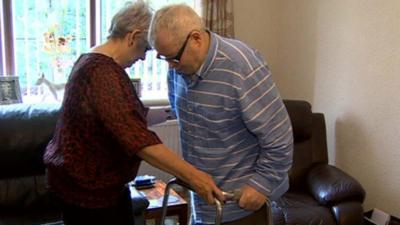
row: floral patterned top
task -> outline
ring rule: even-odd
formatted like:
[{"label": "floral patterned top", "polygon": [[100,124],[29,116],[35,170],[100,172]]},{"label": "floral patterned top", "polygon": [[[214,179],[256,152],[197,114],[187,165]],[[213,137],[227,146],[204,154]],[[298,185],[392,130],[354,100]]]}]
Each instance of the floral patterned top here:
[{"label": "floral patterned top", "polygon": [[65,202],[87,208],[107,207],[115,203],[127,183],[135,178],[141,159],[135,154],[145,147],[161,143],[156,134],[148,129],[145,117],[148,111],[140,101],[129,78],[124,69],[120,66],[110,57],[96,53],[89,53],[81,56],[75,63],[66,86],[65,95],[54,135],[47,147],[44,156],[44,161],[48,169],[48,184],[51,191],[59,198]]}]

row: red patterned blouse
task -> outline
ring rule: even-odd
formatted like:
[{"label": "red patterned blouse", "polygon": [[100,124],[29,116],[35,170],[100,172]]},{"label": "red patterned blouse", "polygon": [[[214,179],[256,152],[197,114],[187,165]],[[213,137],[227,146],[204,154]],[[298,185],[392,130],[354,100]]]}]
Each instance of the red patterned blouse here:
[{"label": "red patterned blouse", "polygon": [[147,129],[147,124],[145,118],[147,111],[135,93],[134,88],[126,72],[111,58],[101,54],[90,53],[83,55],[78,59],[73,68],[66,86],[64,99],[53,138],[49,143],[44,154],[44,161],[48,169],[48,184],[51,191],[65,202],[87,208],[98,208],[112,205],[120,195],[126,183],[135,178],[141,159],[135,154],[145,147],[161,143],[156,134]]}]

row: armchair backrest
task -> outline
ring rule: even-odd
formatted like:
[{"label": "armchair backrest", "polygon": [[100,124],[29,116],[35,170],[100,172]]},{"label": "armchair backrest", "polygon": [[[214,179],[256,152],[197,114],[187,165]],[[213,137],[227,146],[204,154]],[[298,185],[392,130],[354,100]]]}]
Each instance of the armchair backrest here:
[{"label": "armchair backrest", "polygon": [[290,117],[293,129],[294,141],[293,165],[289,173],[290,183],[290,190],[302,189],[306,187],[305,183],[306,181],[306,173],[310,168],[316,164],[321,163],[328,164],[328,157],[326,137],[326,129],[324,115],[321,113],[312,112],[311,108],[311,104],[305,101],[295,100],[283,100]]},{"label": "armchair backrest", "polygon": [[60,105],[36,104],[34,105],[22,104],[17,105],[1,106],[0,109],[0,179],[31,176],[45,174],[45,167],[42,158],[45,147],[52,137],[55,127]]}]

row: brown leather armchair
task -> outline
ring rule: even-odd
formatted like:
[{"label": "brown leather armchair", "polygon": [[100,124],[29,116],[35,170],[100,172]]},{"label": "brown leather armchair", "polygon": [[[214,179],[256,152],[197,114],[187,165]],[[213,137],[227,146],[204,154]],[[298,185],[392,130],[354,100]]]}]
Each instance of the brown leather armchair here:
[{"label": "brown leather armchair", "polygon": [[308,102],[293,100],[285,100],[284,102],[287,109],[293,126],[294,142],[293,165],[289,173],[290,181],[290,189],[282,198],[273,203],[273,217],[274,225],[286,224],[291,225],[354,225],[362,224],[363,212],[362,204],[365,197],[365,192],[361,185],[355,179],[336,167],[328,164],[328,155],[326,139],[326,130],[324,116],[322,113],[316,113],[311,111],[311,106]]}]

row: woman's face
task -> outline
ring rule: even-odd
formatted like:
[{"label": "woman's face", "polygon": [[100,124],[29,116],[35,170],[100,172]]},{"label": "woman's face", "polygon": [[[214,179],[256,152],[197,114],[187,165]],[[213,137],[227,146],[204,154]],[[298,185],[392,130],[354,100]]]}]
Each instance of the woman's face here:
[{"label": "woman's face", "polygon": [[127,62],[128,60],[126,67],[130,67],[136,62],[139,60],[145,60],[146,56],[146,52],[151,49],[151,48],[146,38],[147,36],[147,32],[142,32],[135,34],[131,39],[127,49]]}]

